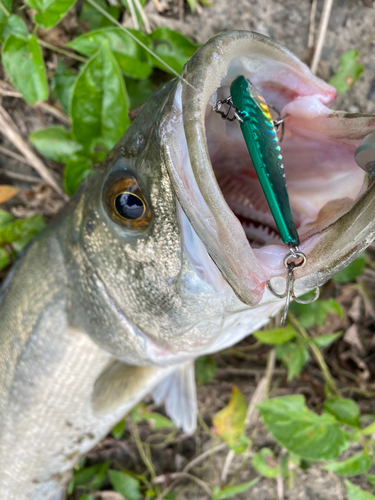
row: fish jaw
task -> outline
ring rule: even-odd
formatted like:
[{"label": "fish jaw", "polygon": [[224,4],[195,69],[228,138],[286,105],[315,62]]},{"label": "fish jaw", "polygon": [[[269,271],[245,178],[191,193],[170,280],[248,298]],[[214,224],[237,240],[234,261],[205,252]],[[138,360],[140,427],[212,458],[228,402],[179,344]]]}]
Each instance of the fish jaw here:
[{"label": "fish jaw", "polygon": [[[252,307],[271,299],[265,288],[267,280],[279,275],[285,275],[284,258],[289,248],[280,241],[237,123],[223,120],[213,110],[214,103],[229,96],[231,82],[241,74],[249,79],[269,104],[285,118],[285,133],[281,146],[292,210],[301,239],[300,249],[307,254],[307,264],[296,272],[296,291],[302,293],[323,283],[353,260],[372,240],[375,229],[373,214],[374,186],[368,186],[368,179],[354,161],[354,152],[365,137],[375,130],[375,117],[333,112],[328,107],[338,94],[333,87],[311,74],[308,68],[289,51],[267,37],[247,31],[233,31],[217,35],[200,48],[186,65],[183,72],[184,82],[177,82],[167,105],[169,109],[161,128],[161,139],[167,166],[179,202],[188,219],[224,278],[241,301]],[[251,239],[255,236],[265,240],[258,246]]]}]

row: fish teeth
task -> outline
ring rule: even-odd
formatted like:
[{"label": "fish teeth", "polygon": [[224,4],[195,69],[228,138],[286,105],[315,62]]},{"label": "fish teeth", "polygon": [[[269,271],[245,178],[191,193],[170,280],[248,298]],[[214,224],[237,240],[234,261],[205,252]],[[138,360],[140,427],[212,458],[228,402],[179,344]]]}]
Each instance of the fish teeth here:
[{"label": "fish teeth", "polygon": [[262,225],[256,226],[251,222],[247,223],[243,221],[242,226],[248,239],[249,239],[253,247],[258,246],[263,246],[273,244],[281,244],[282,242],[280,237],[273,229],[266,225]]}]

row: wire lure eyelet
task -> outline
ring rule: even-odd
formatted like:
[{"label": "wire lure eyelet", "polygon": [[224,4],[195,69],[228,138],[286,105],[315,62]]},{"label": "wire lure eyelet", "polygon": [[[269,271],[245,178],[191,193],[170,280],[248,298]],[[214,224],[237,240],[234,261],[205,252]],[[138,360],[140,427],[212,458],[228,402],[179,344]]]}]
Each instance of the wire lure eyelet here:
[{"label": "wire lure eyelet", "polygon": [[272,286],[271,281],[267,281],[266,285],[272,294],[281,299],[286,299],[284,308],[280,322],[281,326],[285,326],[287,315],[289,308],[291,298],[298,303],[306,305],[311,303],[318,299],[320,294],[320,289],[316,286],[314,296],[310,299],[302,300],[295,296],[294,285],[295,281],[294,270],[302,267],[306,264],[307,258],[305,254],[300,251],[298,247],[294,247],[289,250],[284,259],[284,265],[287,269],[286,285],[285,290],[283,293],[276,292]]}]

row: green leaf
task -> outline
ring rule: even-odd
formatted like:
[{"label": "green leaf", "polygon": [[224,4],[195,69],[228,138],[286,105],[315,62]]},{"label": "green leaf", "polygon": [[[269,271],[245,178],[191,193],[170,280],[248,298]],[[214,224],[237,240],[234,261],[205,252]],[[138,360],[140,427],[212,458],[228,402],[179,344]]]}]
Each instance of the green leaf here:
[{"label": "green leaf", "polygon": [[[152,70],[150,63],[150,57],[147,52],[126,33],[119,28],[105,28],[93,31],[76,38],[71,42],[67,44],[67,46],[87,56],[92,56],[98,51],[105,41],[107,41],[123,73],[127,76],[140,79],[146,78],[151,74]],[[135,30],[129,29],[137,38],[147,46],[151,47],[150,43],[146,36],[142,33]]]},{"label": "green leaf", "polygon": [[74,472],[74,485],[76,486],[80,486],[88,484],[94,477],[99,470],[101,465],[102,464],[95,464],[97,465],[90,466],[79,470]]},{"label": "green leaf", "polygon": [[342,55],[340,59],[340,63],[339,68],[337,72],[331,79],[329,83],[334,86],[339,94],[343,94],[353,86],[356,82],[363,71],[364,67],[358,62],[358,58],[359,52],[356,50],[349,50]]},{"label": "green leaf", "polygon": [[209,383],[215,376],[216,372],[216,364],[212,357],[213,356],[204,356],[195,360],[195,374],[199,385],[205,385]]},{"label": "green leaf", "polygon": [[143,421],[147,421],[152,429],[161,429],[174,427],[174,423],[171,420],[156,412],[150,412],[145,404],[141,403],[134,408],[133,409],[130,414],[132,420],[136,423]]},{"label": "green leaf", "polygon": [[6,250],[2,248],[0,248],[0,270],[4,269],[5,267],[9,265],[11,261],[10,258],[10,257]]},{"label": "green leaf", "polygon": [[[6,14],[1,8],[0,11],[0,41],[3,42],[4,40],[3,36],[3,32],[5,25],[6,25],[9,18]],[[2,3],[5,8],[9,13],[11,12],[13,0],[2,0]]]},{"label": "green leaf", "polygon": [[126,424],[126,420],[124,419],[114,426],[112,430],[112,435],[113,435],[115,439],[120,439],[124,433]]},{"label": "green leaf", "polygon": [[37,11],[34,17],[35,22],[43,29],[47,29],[51,28],[55,25],[62,19],[77,0],[25,0],[25,3]]},{"label": "green leaf", "polygon": [[80,151],[83,149],[82,145],[76,142],[73,137],[72,133],[68,131],[64,128],[59,126],[53,126],[49,128],[38,130],[29,136],[29,140],[40,153],[50,159],[60,163],[64,163],[69,160],[73,154]]},{"label": "green leaf", "polygon": [[371,435],[371,434],[375,433],[375,422],[374,422],[362,430],[363,434],[367,435]]},{"label": "green leaf", "polygon": [[364,491],[360,488],[355,486],[350,482],[348,480],[344,480],[348,495],[348,500],[375,500],[375,496],[369,493]]},{"label": "green leaf", "polygon": [[24,98],[29,104],[34,104],[48,99],[48,86],[43,57],[36,36],[30,36],[27,40],[15,35],[10,35],[3,46],[2,57],[3,65],[13,84],[22,94]]},{"label": "green leaf", "polygon": [[[289,305],[292,311],[299,315],[299,323],[305,328],[309,328],[315,325],[322,326],[324,323],[326,318],[329,313],[334,313],[343,318],[343,310],[340,304],[332,298],[327,300],[318,300],[310,304],[300,304],[293,302]],[[304,299],[312,295],[310,293],[300,298]]]},{"label": "green leaf", "polygon": [[344,332],[340,331],[335,333],[326,335],[318,336],[312,338],[312,342],[319,348],[321,349],[325,348],[329,346],[342,336],[343,333]]},{"label": "green leaf", "polygon": [[3,28],[2,37],[4,41],[12,34],[17,36],[27,41],[30,35],[30,34],[23,20],[17,15],[12,15],[7,18],[7,21]]},{"label": "green leaf", "polygon": [[103,463],[99,464],[99,468],[96,474],[90,484],[90,488],[93,490],[97,490],[101,488],[106,480],[108,467],[109,467],[110,460],[107,460]]},{"label": "green leaf", "polygon": [[110,150],[122,136],[130,123],[128,115],[128,98],[123,77],[116,61],[107,44],[104,42],[98,53],[84,65],[77,79],[73,92],[71,110],[73,133],[76,139],[88,149],[92,150],[96,147],[102,147],[106,150]]},{"label": "green leaf", "polygon": [[252,459],[252,465],[256,471],[260,473],[263,476],[269,478],[276,478],[280,473],[280,469],[275,459],[274,453],[268,448],[262,448],[260,452],[254,455]]},{"label": "green leaf", "polygon": [[0,229],[11,221],[15,219],[15,217],[11,213],[4,210],[0,209]]},{"label": "green leaf", "polygon": [[154,94],[155,90],[150,80],[148,79],[139,80],[135,80],[131,78],[125,78],[127,88],[130,100],[130,108],[134,109],[137,107],[142,105],[149,100],[152,95]]},{"label": "green leaf", "polygon": [[288,376],[287,380],[290,381],[299,376],[303,368],[309,360],[310,358],[308,347],[307,343],[297,342],[299,343],[292,342],[288,342],[288,343],[277,345],[275,350],[277,358],[282,360],[282,361],[288,370]]},{"label": "green leaf", "polygon": [[65,67],[65,64],[59,59],[57,68],[54,75],[51,80],[51,88],[53,97],[56,99],[68,115],[70,114],[70,105],[72,97],[73,91],[74,86],[76,82],[77,76],[75,73]]},{"label": "green leaf", "polygon": [[[152,40],[154,52],[164,61],[176,71],[180,74],[183,67],[187,60],[192,56],[199,46],[193,43],[181,34],[166,27],[160,27],[151,33],[150,38]],[[169,72],[167,68],[155,58],[152,58],[152,63],[154,67],[158,67],[164,71]]]},{"label": "green leaf", "polygon": [[359,256],[344,269],[335,276],[333,277],[333,281],[337,282],[342,283],[354,282],[358,276],[362,274],[365,268],[365,253],[363,253]]},{"label": "green leaf", "polygon": [[68,195],[72,196],[83,181],[85,179],[94,171],[92,169],[93,163],[91,159],[83,155],[76,154],[71,157],[67,162],[64,171],[64,188]]},{"label": "green leaf", "polygon": [[253,487],[259,480],[259,478],[254,479],[254,480],[244,483],[236,485],[232,485],[226,486],[222,488],[214,487],[212,492],[213,494],[212,500],[224,500],[232,497],[236,495],[247,491]]},{"label": "green leaf", "polygon": [[369,474],[367,474],[366,477],[370,485],[374,488],[375,488],[375,475]]},{"label": "green leaf", "polygon": [[289,451],[298,455],[307,460],[332,460],[337,458],[349,445],[348,436],[334,418],[334,417],[328,414],[318,415],[309,410],[306,406],[303,396],[297,395],[295,396],[288,396],[271,399],[258,405],[260,412],[269,431],[276,440]]},{"label": "green leaf", "polygon": [[27,239],[27,243],[29,241],[45,227],[45,221],[41,215],[36,215],[31,217],[23,219],[18,219],[14,220],[0,228],[0,245],[11,243]]},{"label": "green leaf", "polygon": [[331,471],[339,475],[344,476],[354,476],[359,475],[364,473],[371,467],[372,463],[371,458],[367,455],[363,454],[359,454],[341,462],[334,462],[330,463],[323,467],[323,469]]},{"label": "green leaf", "polygon": [[84,494],[80,496],[79,500],[95,500],[93,496],[90,494]]},{"label": "green leaf", "polygon": [[245,429],[245,422],[247,407],[245,399],[237,387],[233,387],[231,398],[229,404],[213,416],[213,422],[216,432],[231,449],[240,453],[243,451],[243,441],[242,436]]},{"label": "green leaf", "polygon": [[140,489],[140,484],[139,480],[128,474],[123,472],[112,470],[110,469],[108,472],[110,481],[114,489],[118,492],[123,495],[126,500],[140,500],[141,496]]},{"label": "green leaf", "polygon": [[[109,26],[113,26],[112,22],[104,16],[97,9],[87,2],[84,2],[81,13],[80,17],[81,21],[85,26],[88,32],[89,31]],[[118,7],[114,6],[110,6],[103,0],[96,0],[96,3],[101,7],[107,11],[110,15],[116,19],[118,19],[120,11]]]},{"label": "green leaf", "polygon": [[332,397],[324,402],[323,409],[327,412],[334,416],[339,422],[355,427],[360,427],[360,423],[359,418],[360,411],[358,406],[353,400],[336,397]]},{"label": "green leaf", "polygon": [[284,328],[273,329],[262,331],[257,331],[253,333],[257,340],[261,341],[262,343],[271,345],[276,344],[281,344],[291,340],[296,336],[296,330],[291,326],[289,325]]}]

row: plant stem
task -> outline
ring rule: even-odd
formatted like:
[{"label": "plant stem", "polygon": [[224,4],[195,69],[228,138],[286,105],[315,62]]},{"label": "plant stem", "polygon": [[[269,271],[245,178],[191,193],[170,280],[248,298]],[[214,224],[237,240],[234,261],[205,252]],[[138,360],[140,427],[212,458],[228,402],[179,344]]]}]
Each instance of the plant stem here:
[{"label": "plant stem", "polygon": [[137,426],[132,420],[130,417],[130,423],[131,427],[134,437],[136,445],[144,463],[146,466],[151,476],[152,480],[156,477],[156,474],[152,463],[147,455],[142,443]]},{"label": "plant stem", "polygon": [[358,60],[363,54],[363,53],[370,43],[371,43],[375,36],[375,29],[370,33],[369,37],[366,40],[362,47],[359,51],[358,56]]},{"label": "plant stem", "polygon": [[315,357],[317,362],[321,369],[325,380],[327,385],[332,393],[337,396],[341,397],[340,393],[337,387],[321,352],[317,346],[315,345],[307,331],[300,324],[298,320],[295,315],[291,312],[289,312],[288,315],[290,322],[302,339],[303,338],[307,342]]},{"label": "plant stem", "polygon": [[50,44],[47,42],[38,38],[38,41],[40,45],[48,49],[63,55],[67,57],[71,58],[83,63],[87,62],[88,59],[81,56],[77,55],[72,52],[65,50]]},{"label": "plant stem", "polygon": [[11,14],[10,13],[3,4],[1,0],[0,1],[0,10],[8,17],[10,17]]}]

